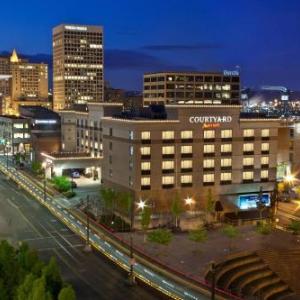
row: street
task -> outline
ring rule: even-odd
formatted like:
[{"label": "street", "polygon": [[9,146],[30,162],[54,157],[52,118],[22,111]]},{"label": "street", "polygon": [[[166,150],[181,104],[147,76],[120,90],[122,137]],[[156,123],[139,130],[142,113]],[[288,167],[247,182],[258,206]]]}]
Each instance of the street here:
[{"label": "street", "polygon": [[59,221],[45,208],[20,188],[19,190],[13,182],[7,180],[5,176],[0,174],[0,203],[1,207],[0,214],[0,238],[9,240],[13,243],[20,241],[24,241],[28,242],[30,246],[36,248],[43,259],[49,259],[53,254],[57,259],[60,266],[64,280],[71,283],[74,287],[76,291],[78,299],[158,299],[146,290],[138,286],[133,288],[129,288],[124,285],[126,274],[113,264],[99,254],[94,252],[87,254],[82,251],[84,244],[82,240]]}]

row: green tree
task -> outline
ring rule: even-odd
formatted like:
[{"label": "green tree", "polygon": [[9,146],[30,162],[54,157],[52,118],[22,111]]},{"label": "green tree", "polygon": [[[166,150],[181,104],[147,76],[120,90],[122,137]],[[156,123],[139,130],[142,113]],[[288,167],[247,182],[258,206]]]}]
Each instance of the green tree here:
[{"label": "green tree", "polygon": [[16,299],[17,300],[28,300],[30,296],[32,293],[33,285],[36,278],[35,277],[31,272],[30,274],[26,275],[25,279],[22,284],[20,284],[17,290]]},{"label": "green tree", "polygon": [[231,252],[232,248],[232,244],[233,240],[239,236],[239,229],[237,227],[230,225],[225,225],[222,231],[224,235],[228,238],[229,238],[229,249]]},{"label": "green tree", "polygon": [[173,236],[171,232],[169,230],[165,229],[158,229],[149,233],[147,238],[149,242],[151,242],[164,245],[168,245],[172,240]]},{"label": "green tree", "polygon": [[191,241],[198,242],[205,242],[207,239],[208,238],[206,229],[202,227],[199,228],[194,230],[189,231],[189,233],[188,237]]},{"label": "green tree", "polygon": [[60,271],[55,258],[53,257],[52,256],[48,264],[43,268],[43,272],[42,273],[45,278],[45,279],[47,290],[49,290],[51,294],[56,299],[61,289],[63,284],[62,279],[60,273]]},{"label": "green tree", "polygon": [[142,228],[144,231],[144,243],[146,240],[146,231],[148,228],[150,224],[151,218],[151,211],[150,207],[147,207],[147,206],[142,210],[141,215],[141,224]]},{"label": "green tree", "polygon": [[73,288],[71,286],[67,286],[62,289],[61,290],[58,297],[58,300],[76,300],[76,295]]},{"label": "green tree", "polygon": [[[28,299],[31,300],[51,300],[53,299],[50,292],[48,291],[47,290],[46,285],[46,281],[44,276],[42,276],[34,281],[33,283],[32,290],[30,294]],[[56,297],[53,298],[56,299]]]},{"label": "green tree", "polygon": [[180,216],[183,211],[183,209],[179,194],[177,192],[173,199],[171,205],[171,213],[173,217],[175,220],[175,227],[177,228],[179,224],[179,220]]},{"label": "green tree", "polygon": [[40,174],[42,171],[42,166],[41,162],[37,161],[33,161],[35,162],[32,162],[31,167],[32,171],[36,174]]},{"label": "green tree", "polygon": [[70,190],[71,188],[71,183],[66,176],[54,176],[52,180],[52,181],[54,184],[56,189],[60,192],[66,192]]}]

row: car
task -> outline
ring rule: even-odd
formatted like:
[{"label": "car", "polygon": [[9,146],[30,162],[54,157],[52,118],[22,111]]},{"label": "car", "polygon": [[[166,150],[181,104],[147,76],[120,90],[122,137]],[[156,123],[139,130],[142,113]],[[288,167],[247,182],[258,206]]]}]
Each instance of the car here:
[{"label": "car", "polygon": [[80,178],[80,173],[78,171],[74,171],[71,173],[71,177],[74,178]]},{"label": "car", "polygon": [[73,188],[77,188],[77,183],[75,181],[71,181],[71,187]]}]

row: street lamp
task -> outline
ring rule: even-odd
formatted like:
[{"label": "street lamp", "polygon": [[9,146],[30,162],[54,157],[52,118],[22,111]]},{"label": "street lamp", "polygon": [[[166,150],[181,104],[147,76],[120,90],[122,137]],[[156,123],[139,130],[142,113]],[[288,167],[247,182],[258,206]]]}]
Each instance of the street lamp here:
[{"label": "street lamp", "polygon": [[[134,216],[134,210],[135,212],[134,205],[135,207],[133,199],[131,199],[131,214],[130,233],[130,266],[129,279],[129,283],[131,286],[135,284],[134,269],[133,271],[135,260],[134,261],[133,245],[133,234]],[[145,200],[140,199],[140,201],[136,203],[138,211],[139,210],[145,210],[143,209],[147,206]]]},{"label": "street lamp", "polygon": [[192,210],[192,206],[194,203],[194,202],[193,198],[192,198],[188,196],[184,199],[186,205],[189,206],[189,209]]}]

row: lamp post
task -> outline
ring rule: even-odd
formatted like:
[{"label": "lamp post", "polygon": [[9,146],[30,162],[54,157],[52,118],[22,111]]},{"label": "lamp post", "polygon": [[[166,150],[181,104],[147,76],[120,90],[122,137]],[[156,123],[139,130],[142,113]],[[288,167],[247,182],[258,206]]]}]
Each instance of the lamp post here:
[{"label": "lamp post", "polygon": [[[129,283],[132,287],[135,284],[134,267],[135,260],[133,250],[134,252],[133,245],[133,234],[134,218],[135,204],[133,199],[131,199],[131,206],[130,225],[130,264],[129,279]],[[139,209],[143,210],[146,206],[146,201],[145,201],[141,199],[140,200],[137,204],[137,209]]]},{"label": "lamp post", "polygon": [[192,198],[188,196],[184,199],[186,205],[188,206],[190,210],[192,210],[192,206],[194,203],[194,202],[193,198]]},{"label": "lamp post", "polygon": [[213,260],[210,264],[210,269],[212,277],[211,278],[211,300],[215,300],[215,289],[216,273],[216,265],[214,261]]}]

